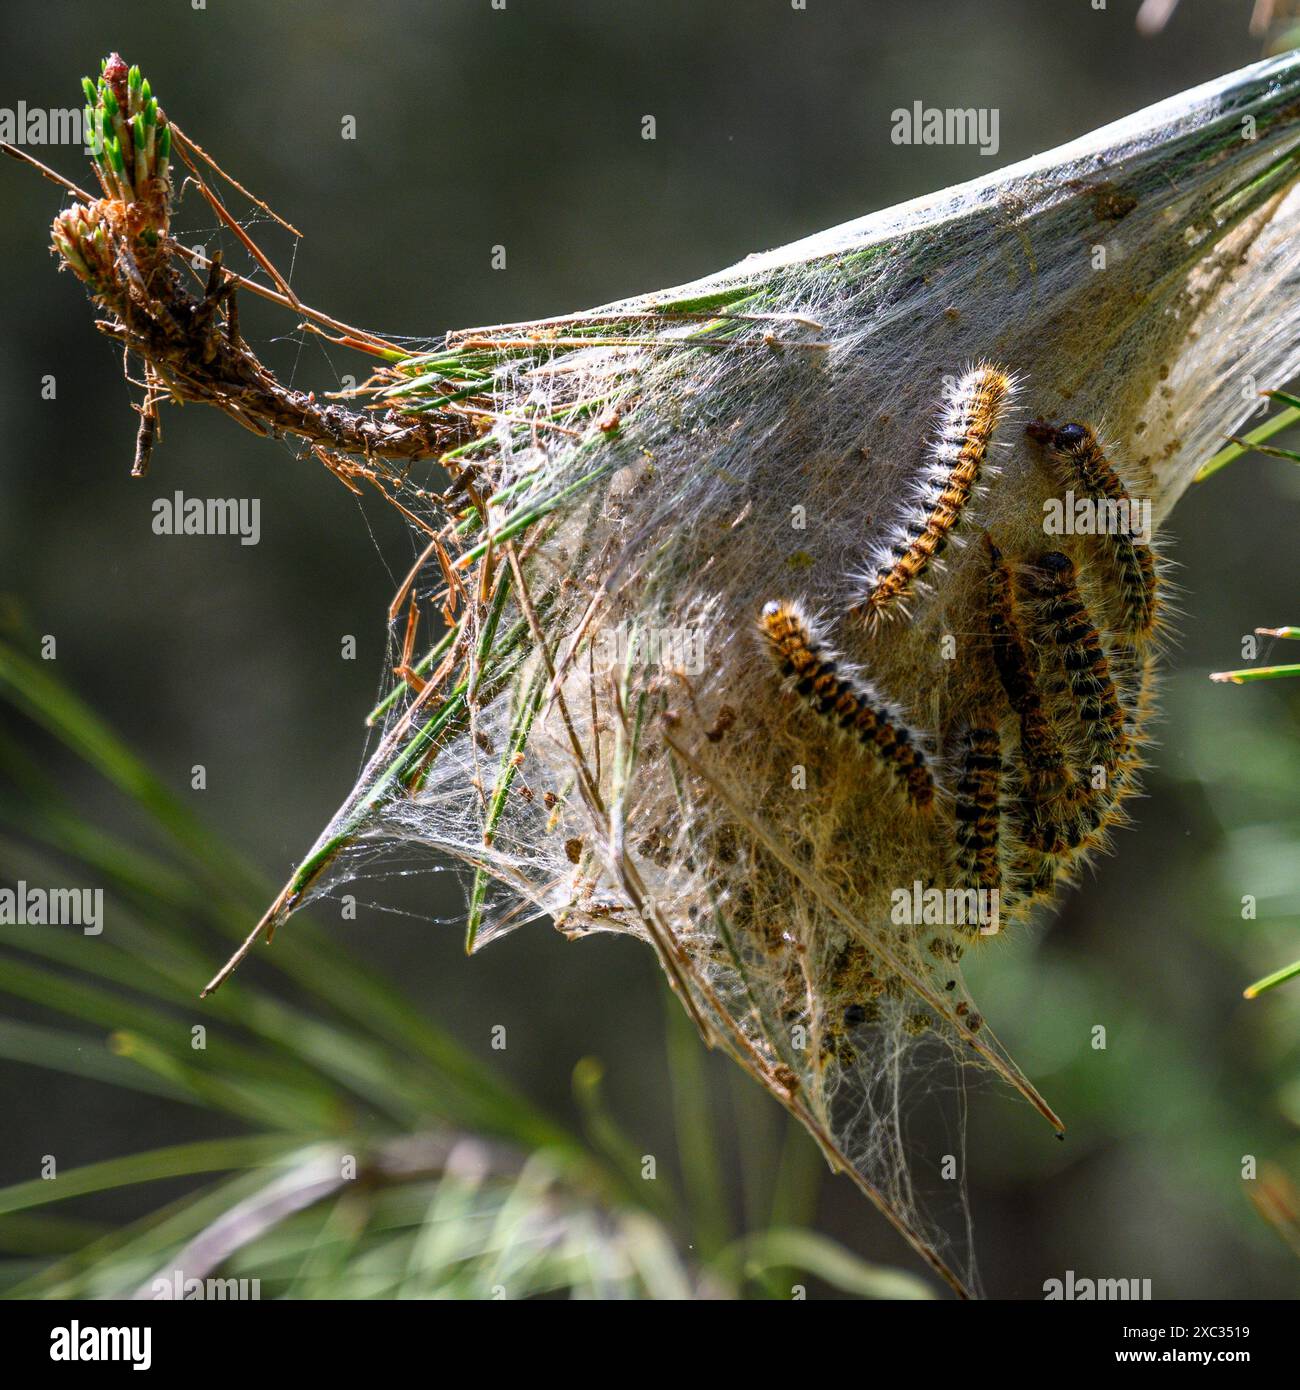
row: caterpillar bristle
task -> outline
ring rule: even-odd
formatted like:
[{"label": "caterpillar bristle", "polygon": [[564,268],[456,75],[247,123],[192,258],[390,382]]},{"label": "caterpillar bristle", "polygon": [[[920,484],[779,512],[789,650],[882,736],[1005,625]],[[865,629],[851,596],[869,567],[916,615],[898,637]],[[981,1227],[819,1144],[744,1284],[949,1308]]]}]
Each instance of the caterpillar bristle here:
[{"label": "caterpillar bristle", "polygon": [[924,470],[912,502],[912,510],[895,533],[891,543],[879,554],[870,592],[853,610],[874,625],[916,587],[926,571],[936,564],[975,495],[997,427],[1014,392],[1014,381],[1005,371],[983,363],[963,374],[947,394],[935,439],[930,448],[932,462]]},{"label": "caterpillar bristle", "polygon": [[1052,857],[1032,851],[1017,843],[1008,844],[1003,871],[1003,888],[1001,903],[1003,913],[1013,918],[1022,918],[1036,905],[1052,902],[1060,887],[1069,880]]},{"label": "caterpillar bristle", "polygon": [[773,601],[764,606],[759,624],[780,672],[792,680],[794,690],[819,714],[856,739],[894,772],[913,807],[927,811],[933,806],[936,785],[927,760],[915,734],[864,679],[842,668],[832,649],[816,633],[799,604]]}]

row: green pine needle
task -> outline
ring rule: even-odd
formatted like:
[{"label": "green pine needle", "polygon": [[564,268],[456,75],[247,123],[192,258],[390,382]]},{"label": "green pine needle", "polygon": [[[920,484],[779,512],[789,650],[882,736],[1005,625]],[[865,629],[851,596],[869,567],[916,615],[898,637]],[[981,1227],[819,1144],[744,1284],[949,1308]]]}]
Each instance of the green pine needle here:
[{"label": "green pine needle", "polygon": [[1272,391],[1265,394],[1271,399],[1286,407],[1253,431],[1241,437],[1233,436],[1231,444],[1210,459],[1194,476],[1193,482],[1202,482],[1247,453],[1254,452],[1300,462],[1300,454],[1268,447],[1261,447],[1263,442],[1300,422],[1300,400],[1281,391]]},{"label": "green pine needle", "polygon": [[1221,683],[1245,684],[1259,681],[1294,677],[1300,675],[1300,663],[1211,673],[1209,680]]},{"label": "green pine needle", "polygon": [[1280,969],[1250,985],[1243,992],[1245,998],[1252,999],[1260,994],[1277,986],[1295,977],[1300,974],[1300,960]]}]

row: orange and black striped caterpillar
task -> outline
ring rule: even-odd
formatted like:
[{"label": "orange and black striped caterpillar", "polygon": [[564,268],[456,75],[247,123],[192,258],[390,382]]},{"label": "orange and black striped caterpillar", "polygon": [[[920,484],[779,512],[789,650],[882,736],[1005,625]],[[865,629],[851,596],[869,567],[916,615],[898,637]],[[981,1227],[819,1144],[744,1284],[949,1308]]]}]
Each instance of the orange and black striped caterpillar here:
[{"label": "orange and black striped caterpillar", "polygon": [[819,714],[855,738],[894,772],[912,804],[919,809],[929,810],[934,798],[934,779],[917,738],[898,714],[862,679],[843,666],[796,603],[772,601],[764,607],[760,626],[780,671],[793,680],[794,689]]},{"label": "orange and black striped caterpillar", "polygon": [[1028,848],[1046,855],[1067,856],[1080,847],[1092,817],[1078,774],[1068,764],[1062,742],[1046,708],[1036,666],[1021,620],[1020,604],[1013,591],[1012,574],[1003,557],[986,533],[985,542],[989,563],[987,586],[987,619],[994,666],[1007,705],[1018,721],[1021,795],[1013,802],[1021,839]]},{"label": "orange and black striped caterpillar", "polygon": [[1048,552],[1028,574],[1025,587],[1036,602],[1032,617],[1033,628],[1043,643],[1054,645],[1061,661],[1085,755],[1094,766],[1107,774],[1112,773],[1126,749],[1125,717],[1100,636],[1078,589],[1075,566],[1062,552]]},{"label": "orange and black striped caterpillar", "polygon": [[999,849],[1003,771],[1001,739],[996,720],[987,709],[963,734],[959,746],[954,806],[955,863],[959,888],[994,889],[1000,887],[1001,875]]},{"label": "orange and black striped caterpillar", "polygon": [[[1157,565],[1150,545],[1137,539],[1120,525],[1113,525],[1098,534],[1103,548],[1109,551],[1117,579],[1114,600],[1119,629],[1136,643],[1145,643],[1154,636],[1157,625]],[[1094,430],[1085,424],[1069,423],[1051,433],[1049,449],[1069,481],[1077,484],[1085,495],[1094,501],[1113,504],[1117,516],[1130,518],[1133,500],[1103,451]]]},{"label": "orange and black striped caterpillar", "polygon": [[938,428],[908,512],[875,556],[875,572],[867,595],[854,607],[873,624],[894,611],[907,612],[906,604],[953,538],[976,494],[997,427],[1014,393],[1015,384],[1009,373],[983,363],[963,374],[947,391]]}]

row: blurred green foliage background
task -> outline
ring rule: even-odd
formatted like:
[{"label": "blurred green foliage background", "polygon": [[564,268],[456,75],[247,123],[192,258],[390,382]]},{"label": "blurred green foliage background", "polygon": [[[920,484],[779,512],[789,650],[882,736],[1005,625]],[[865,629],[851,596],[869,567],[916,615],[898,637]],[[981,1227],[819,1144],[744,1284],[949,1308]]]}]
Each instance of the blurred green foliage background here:
[{"label": "blurred green foliage background", "polygon": [[[144,68],[163,104],[217,159],[307,234],[297,249],[270,228],[263,240],[307,303],[392,336],[547,315],[681,282],[740,257],[1034,153],[1261,55],[1245,2],[1183,5],[1163,35],[1139,38],[1132,4],[813,0],[800,12],[784,0],[547,0],[282,4],[22,4],[0,11],[0,102],[79,106],[78,78],[113,47]],[[1243,664],[1241,640],[1257,626],[1300,621],[1294,557],[1300,469],[1250,456],[1192,492],[1172,519],[1184,619],[1168,667],[1162,744],[1132,831],[1053,922],[984,953],[973,987],[999,1034],[1072,1128],[1061,1146],[1014,1100],[985,1086],[971,1099],[969,1184],[980,1263],[989,1294],[1039,1298],[1044,1280],[1065,1274],[1151,1278],[1157,1297],[1291,1295],[1300,1265],[1251,1207],[1240,1175],[1245,1154],[1300,1176],[1300,986],[1245,1003],[1241,986],[1296,955],[1300,695],[1291,683],[1212,687],[1207,672]],[[45,253],[57,190],[6,164],[0,225],[0,625],[21,650],[56,636],[54,676],[106,717],[183,805],[278,884],[350,787],[384,658],[384,611],[410,556],[410,540],[378,503],[363,509],[314,462],[195,410],[169,411],[150,478],[128,479],[135,424],[114,349],[90,328],[83,292]],[[914,1270],[908,1254],[845,1181],[823,1178],[808,1145],[732,1067],[682,1037],[651,954],[620,938],[574,945],[538,926],[468,959],[452,926],[461,891],[451,877],[369,883],[358,922],[319,921],[319,931],[392,980],[489,1076],[570,1133],[593,1123],[581,1082],[603,1066],[601,1113],[687,1193],[686,1216],[668,1227],[684,1260],[700,1213],[713,1213],[712,1250],[743,1230],[806,1223],[875,1263]],[[229,1116],[182,1103],[164,1086],[127,1090],[53,1070],[15,1046],[0,1064],[0,1183],[28,1182],[48,1153],[66,1170],[143,1149],[237,1134]],[[39,877],[33,804],[50,795],[18,772],[53,778],[80,821],[145,847],[156,831],[78,759],[5,710],[6,784],[0,878]],[[262,499],[262,544],[153,535],[150,503],[174,491]],[[1002,149],[994,162],[970,148],[892,146],[889,113],[914,102],[1000,109]],[[295,385],[328,389],[365,362],[295,334],[293,320],[243,299],[244,331]],[[64,1215],[111,1228],[185,1194],[195,1180],[183,1176],[70,1205]],[[177,951],[211,917],[181,893],[151,918]],[[319,993],[308,966],[287,982],[255,962],[248,975],[308,1011]],[[185,1029],[209,1017],[179,956],[169,990]],[[689,1157],[707,1120],[720,1161],[716,1209]],[[97,1058],[140,1004],[83,1028]],[[211,219],[191,197],[177,225],[211,248]],[[49,1009],[6,995],[3,1009],[26,1027],[48,1024]],[[88,179],[77,150],[35,151],[79,182]],[[192,764],[207,766],[208,791],[188,791]],[[384,1123],[409,1129],[417,1117],[396,1105]],[[339,660],[343,635],[358,637],[358,660]],[[44,374],[57,375],[57,400],[41,400]],[[489,268],[496,244],[508,248],[508,270]],[[505,1052],[489,1047],[496,1024],[509,1029]],[[657,116],[657,140],[639,135],[645,113]],[[339,138],[344,115],[356,117],[356,141]]]}]

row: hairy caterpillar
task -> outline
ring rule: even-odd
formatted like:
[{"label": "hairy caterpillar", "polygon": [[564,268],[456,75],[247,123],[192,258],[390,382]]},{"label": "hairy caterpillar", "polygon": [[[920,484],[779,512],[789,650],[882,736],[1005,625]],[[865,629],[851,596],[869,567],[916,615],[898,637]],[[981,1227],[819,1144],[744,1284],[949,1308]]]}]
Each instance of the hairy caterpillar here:
[{"label": "hairy caterpillar", "polygon": [[934,781],[925,755],[918,745],[914,734],[864,680],[843,670],[826,644],[817,636],[801,608],[795,603],[774,601],[764,605],[760,626],[780,670],[794,681],[794,690],[818,712],[852,735],[892,769],[901,782],[911,803],[919,809],[929,809],[934,799]]},{"label": "hairy caterpillar", "polygon": [[1004,694],[1019,723],[1024,782],[1017,816],[1022,837],[1028,846],[1045,854],[1066,854],[1080,846],[1084,832],[1078,789],[1068,767],[1061,745],[1043,707],[1035,666],[1019,624],[1010,571],[987,532],[985,542],[990,562],[987,597],[989,630],[994,664]]},{"label": "hairy caterpillar", "polygon": [[962,736],[958,754],[959,771],[955,799],[955,861],[960,887],[992,889],[999,887],[999,833],[1002,768],[1001,741],[995,720],[986,714],[975,720]]},{"label": "hairy caterpillar", "polygon": [[[1110,551],[1119,581],[1116,598],[1119,628],[1135,642],[1146,642],[1155,635],[1157,615],[1157,574],[1154,554],[1149,546],[1121,529],[1116,528],[1100,533]],[[1051,452],[1071,470],[1072,478],[1090,498],[1116,503],[1120,515],[1131,515],[1132,502],[1127,490],[1104,453],[1094,431],[1086,424],[1068,423],[1051,434]]]},{"label": "hairy caterpillar", "polygon": [[1025,581],[1029,593],[1037,600],[1033,615],[1035,630],[1042,640],[1055,646],[1060,655],[1073,708],[1084,742],[1084,752],[1089,763],[1112,773],[1126,746],[1125,718],[1100,637],[1078,589],[1074,565],[1064,553],[1054,552],[1041,556]]},{"label": "hairy caterpillar", "polygon": [[1151,742],[1148,727],[1154,714],[1156,681],[1156,656],[1151,648],[1141,651],[1127,643],[1119,643],[1111,648],[1109,662],[1124,720],[1124,750],[1114,774],[1117,802],[1137,791],[1137,775],[1145,765],[1140,750]]},{"label": "hairy caterpillar", "polygon": [[913,501],[914,511],[876,556],[877,568],[871,590],[855,609],[873,623],[903,601],[945,549],[975,492],[997,425],[1014,390],[1014,382],[1006,372],[983,363],[964,374],[946,391],[941,418],[928,463]]}]

